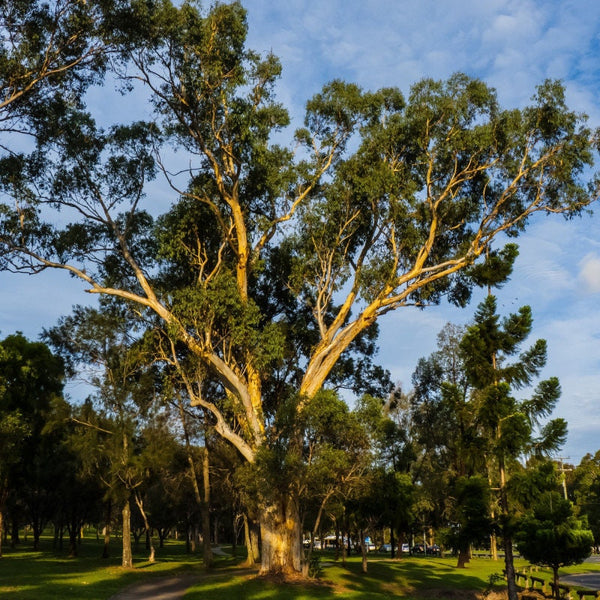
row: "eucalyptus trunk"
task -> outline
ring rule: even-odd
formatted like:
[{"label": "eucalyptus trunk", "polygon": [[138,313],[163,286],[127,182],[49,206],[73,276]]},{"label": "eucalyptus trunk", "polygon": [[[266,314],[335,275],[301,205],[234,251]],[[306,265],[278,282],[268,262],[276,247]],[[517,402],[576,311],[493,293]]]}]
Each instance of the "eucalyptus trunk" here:
[{"label": "eucalyptus trunk", "polygon": [[297,501],[293,498],[285,498],[263,508],[260,518],[261,548],[261,565],[260,574],[292,576],[297,576],[302,568],[302,545],[301,524]]},{"label": "eucalyptus trunk", "polygon": [[[208,449],[205,445],[202,455],[203,491],[203,496],[201,504],[202,538],[203,536],[203,560],[206,568],[211,568],[213,561],[213,557],[211,545],[210,510],[210,476],[209,453]],[[217,542],[215,536],[215,543]]]},{"label": "eucalyptus trunk", "polygon": [[246,566],[253,567],[256,563],[255,556],[251,534],[251,531],[248,516],[243,512],[244,534],[247,553]]},{"label": "eucalyptus trunk", "polygon": [[122,511],[122,568],[133,568],[133,563],[131,541],[131,513],[129,499],[127,499],[124,503]]}]

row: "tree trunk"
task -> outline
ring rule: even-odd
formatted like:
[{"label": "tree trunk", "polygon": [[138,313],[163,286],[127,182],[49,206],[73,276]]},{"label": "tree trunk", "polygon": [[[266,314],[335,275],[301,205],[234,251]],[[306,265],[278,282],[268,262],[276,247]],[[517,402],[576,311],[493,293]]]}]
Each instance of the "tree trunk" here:
[{"label": "tree trunk", "polygon": [[250,528],[248,516],[244,512],[243,514],[245,544],[247,549],[247,555],[246,566],[251,567],[255,566],[255,558],[254,554]]},{"label": "tree trunk", "polygon": [[395,543],[394,528],[393,525],[390,529],[390,537],[391,553],[391,557],[393,560],[396,556]]},{"label": "tree trunk", "polygon": [[34,519],[33,530],[33,550],[38,552],[40,545],[41,527],[38,521]]},{"label": "tree trunk", "polygon": [[[210,489],[209,452],[206,443],[206,432],[205,435],[205,446],[202,455],[203,492],[201,506],[202,533],[203,537],[203,560],[206,568],[211,568],[213,561],[213,557],[211,545],[210,516]],[[215,543],[217,543],[216,534],[215,532]]]},{"label": "tree trunk", "polygon": [[321,503],[319,508],[313,529],[311,532],[311,543],[308,550],[305,562],[303,566],[302,572],[305,577],[307,577],[314,546],[314,537],[317,531],[319,531],[320,548],[322,552],[325,548],[324,543],[323,531],[322,533],[321,522],[323,512],[327,503],[334,492],[332,490],[326,494]]},{"label": "tree trunk", "polygon": [[260,516],[261,550],[261,564],[260,575],[296,575],[302,571],[302,543],[301,526],[297,502],[292,498],[287,498],[278,503],[264,507]]},{"label": "tree trunk", "polygon": [[2,545],[4,534],[4,522],[3,513],[0,509],[0,559],[2,556]]},{"label": "tree trunk", "polygon": [[105,520],[105,526],[103,530],[103,534],[104,540],[102,558],[109,558],[110,532],[110,528],[112,517],[112,503],[110,499],[108,499],[106,507]]},{"label": "tree trunk", "polygon": [[559,567],[554,567],[553,565],[553,572],[554,590],[555,598],[556,600],[560,600],[559,580],[559,576],[558,573]]},{"label": "tree trunk", "polygon": [[127,499],[124,503],[122,511],[122,568],[133,568],[133,563],[131,541],[131,513],[129,499]]},{"label": "tree trunk", "polygon": [[238,515],[235,514],[235,512],[232,512],[232,529],[233,535],[232,544],[232,548],[231,552],[233,557],[236,557],[237,553],[237,549],[239,530],[239,524]]},{"label": "tree trunk", "polygon": [[[490,549],[491,559],[495,561],[499,560],[498,559],[497,546],[497,538],[495,533],[492,533],[490,537]],[[492,511],[492,519],[494,519],[494,514]]]},{"label": "tree trunk", "polygon": [[254,520],[250,520],[250,534],[251,550],[253,557],[254,564],[257,564],[260,560],[260,527],[259,523],[255,522]]},{"label": "tree trunk", "polygon": [[13,516],[11,526],[11,547],[14,548],[20,543],[19,534],[18,521],[16,516]]},{"label": "tree trunk", "polygon": [[77,558],[77,527],[75,523],[71,523],[70,527],[68,528],[69,534],[69,558]]},{"label": "tree trunk", "polygon": [[359,538],[362,558],[361,567],[362,573],[366,574],[368,572],[367,549],[365,541],[364,531],[360,528],[359,534]]},{"label": "tree trunk", "polygon": [[518,600],[518,592],[516,584],[512,543],[512,538],[505,534],[503,537],[504,541],[505,561],[505,567],[507,583],[508,597],[509,600]]},{"label": "tree trunk", "polygon": [[155,562],[155,550],[154,545],[152,539],[149,522],[145,511],[143,505],[143,501],[139,494],[134,493],[134,498],[139,510],[143,520],[146,531],[147,536],[146,537],[147,544],[149,547],[149,556],[148,560],[151,564]]},{"label": "tree trunk", "polygon": [[[518,592],[516,584],[512,543],[512,536],[508,533],[506,524],[509,516],[509,508],[506,490],[506,472],[503,457],[500,457],[499,462],[500,494],[500,506],[503,523],[503,529],[502,534],[505,553],[505,569],[507,582],[508,600],[518,600]],[[500,435],[498,427],[498,436]]]},{"label": "tree trunk", "polygon": [[470,554],[469,549],[467,549],[461,548],[460,550],[459,548],[458,560],[456,568],[465,568],[467,563],[470,561]]}]

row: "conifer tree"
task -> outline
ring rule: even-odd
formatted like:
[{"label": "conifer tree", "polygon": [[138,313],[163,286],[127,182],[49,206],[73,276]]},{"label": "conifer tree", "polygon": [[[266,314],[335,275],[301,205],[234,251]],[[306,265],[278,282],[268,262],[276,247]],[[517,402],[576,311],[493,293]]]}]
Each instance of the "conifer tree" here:
[{"label": "conifer tree", "polygon": [[498,488],[500,525],[504,543],[509,599],[516,600],[517,594],[513,561],[513,528],[507,490],[510,463],[526,455],[542,455],[557,450],[566,439],[566,422],[562,419],[551,420],[537,432],[539,422],[551,413],[560,394],[559,380],[554,377],[540,382],[528,400],[515,399],[514,392],[530,385],[545,365],[547,353],[545,340],[538,340],[528,349],[521,351],[521,346],[532,330],[532,316],[530,306],[525,306],[501,321],[497,311],[496,297],[489,294],[477,309],[473,325],[468,328],[460,346],[464,354],[464,367],[473,391],[473,400],[476,405],[476,417],[480,430],[485,437],[488,466]]}]

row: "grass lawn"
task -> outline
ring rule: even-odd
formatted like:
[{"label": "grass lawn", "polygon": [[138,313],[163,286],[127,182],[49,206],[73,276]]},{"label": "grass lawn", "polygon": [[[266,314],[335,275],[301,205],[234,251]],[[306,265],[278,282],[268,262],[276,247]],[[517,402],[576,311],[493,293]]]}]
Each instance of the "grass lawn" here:
[{"label": "grass lawn", "polygon": [[120,540],[112,540],[112,558],[101,559],[102,543],[96,541],[95,537],[84,539],[79,549],[79,557],[67,558],[68,551],[53,553],[50,540],[42,539],[40,552],[32,552],[30,542],[22,542],[16,551],[3,544],[3,556],[0,560],[0,598],[19,600],[106,600],[115,593],[130,584],[152,576],[167,576],[182,572],[203,573],[200,555],[186,555],[184,543],[168,541],[163,549],[157,549],[157,563],[151,564],[146,561],[147,553],[141,543],[141,551],[134,553],[134,570],[125,570],[120,567]]},{"label": "grass lawn", "polygon": [[[371,555],[367,575],[360,573],[360,557],[351,557],[344,566],[325,553],[321,560],[322,577],[316,582],[281,583],[257,577],[254,573],[237,569],[239,561],[229,557],[217,557],[216,567],[208,573],[203,569],[200,555],[187,555],[183,543],[170,541],[163,549],[157,549],[157,563],[147,563],[145,550],[135,553],[135,569],[123,570],[120,566],[119,541],[113,541],[113,558],[100,559],[102,544],[90,536],[82,542],[79,558],[69,560],[64,553],[52,552],[50,540],[42,540],[43,552],[32,552],[24,542],[17,551],[6,547],[4,557],[0,561],[0,598],[19,600],[107,600],[118,591],[137,581],[180,573],[196,574],[199,581],[186,592],[185,600],[297,600],[339,599],[362,600],[392,598],[424,600],[473,599],[488,587],[491,576],[502,573],[503,563],[484,559],[473,559],[466,569],[455,569],[455,558],[408,557],[393,561],[382,556]],[[581,572],[600,569],[599,563],[568,568],[565,572]],[[536,574],[550,580],[550,571],[543,570]],[[527,564],[518,560],[516,569],[523,569]]]},{"label": "grass lawn", "polygon": [[397,598],[425,600],[429,598],[435,600],[451,598],[473,598],[488,587],[491,575],[502,573],[503,563],[483,559],[473,560],[467,569],[456,570],[456,558],[426,558],[408,557],[394,561],[374,556],[369,559],[368,574],[362,574],[360,557],[352,557],[343,565],[323,558],[323,574],[319,581],[314,583],[283,584],[251,576],[223,577],[201,581],[189,589],[184,600],[220,600],[224,598],[240,600],[303,600],[340,598],[358,600]]}]

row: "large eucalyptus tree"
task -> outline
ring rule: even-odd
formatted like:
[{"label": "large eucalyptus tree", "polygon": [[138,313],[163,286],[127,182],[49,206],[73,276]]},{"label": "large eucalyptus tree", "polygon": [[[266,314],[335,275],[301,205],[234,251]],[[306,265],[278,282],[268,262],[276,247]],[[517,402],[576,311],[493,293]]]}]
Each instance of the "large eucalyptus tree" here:
[{"label": "large eucalyptus tree", "polygon": [[[111,10],[110,43],[120,51],[111,64],[114,73],[139,94],[142,84],[155,110],[154,122],[117,125],[103,130],[74,103],[57,115],[35,154],[1,164],[0,253],[3,268],[24,272],[59,268],[87,283],[90,293],[111,296],[131,305],[143,319],[162,329],[160,344],[163,359],[179,370],[192,402],[210,413],[217,431],[251,464],[259,463],[264,450],[285,442],[287,452],[301,452],[302,431],[281,435],[281,406],[291,424],[323,386],[348,384],[350,375],[373,373],[365,358],[373,347],[369,335],[380,317],[402,306],[434,304],[445,297],[460,305],[467,303],[472,287],[485,279],[479,264],[497,234],[518,235],[535,213],[578,214],[596,198],[596,189],[583,178],[592,162],[594,139],[583,118],[567,108],[560,83],[543,83],[527,109],[501,110],[493,89],[460,73],[443,82],[426,79],[414,85],[406,99],[396,87],[367,93],[355,85],[334,81],[307,102],[305,124],[284,147],[273,142],[284,139],[290,121],[286,109],[276,102],[273,88],[282,68],[274,55],[262,57],[246,48],[246,15],[240,3],[218,4],[204,13],[192,2],[174,6],[167,0],[121,0]],[[262,571],[289,573],[302,568],[296,481],[292,479],[275,494],[261,499]],[[149,216],[171,188],[171,210],[155,221]],[[495,263],[510,262],[511,253],[489,253]],[[168,185],[147,187],[148,180],[158,174]],[[171,146],[178,152],[166,160],[164,151]],[[10,144],[10,133],[4,132],[2,144]],[[57,220],[55,211],[62,208],[65,216]]]}]

